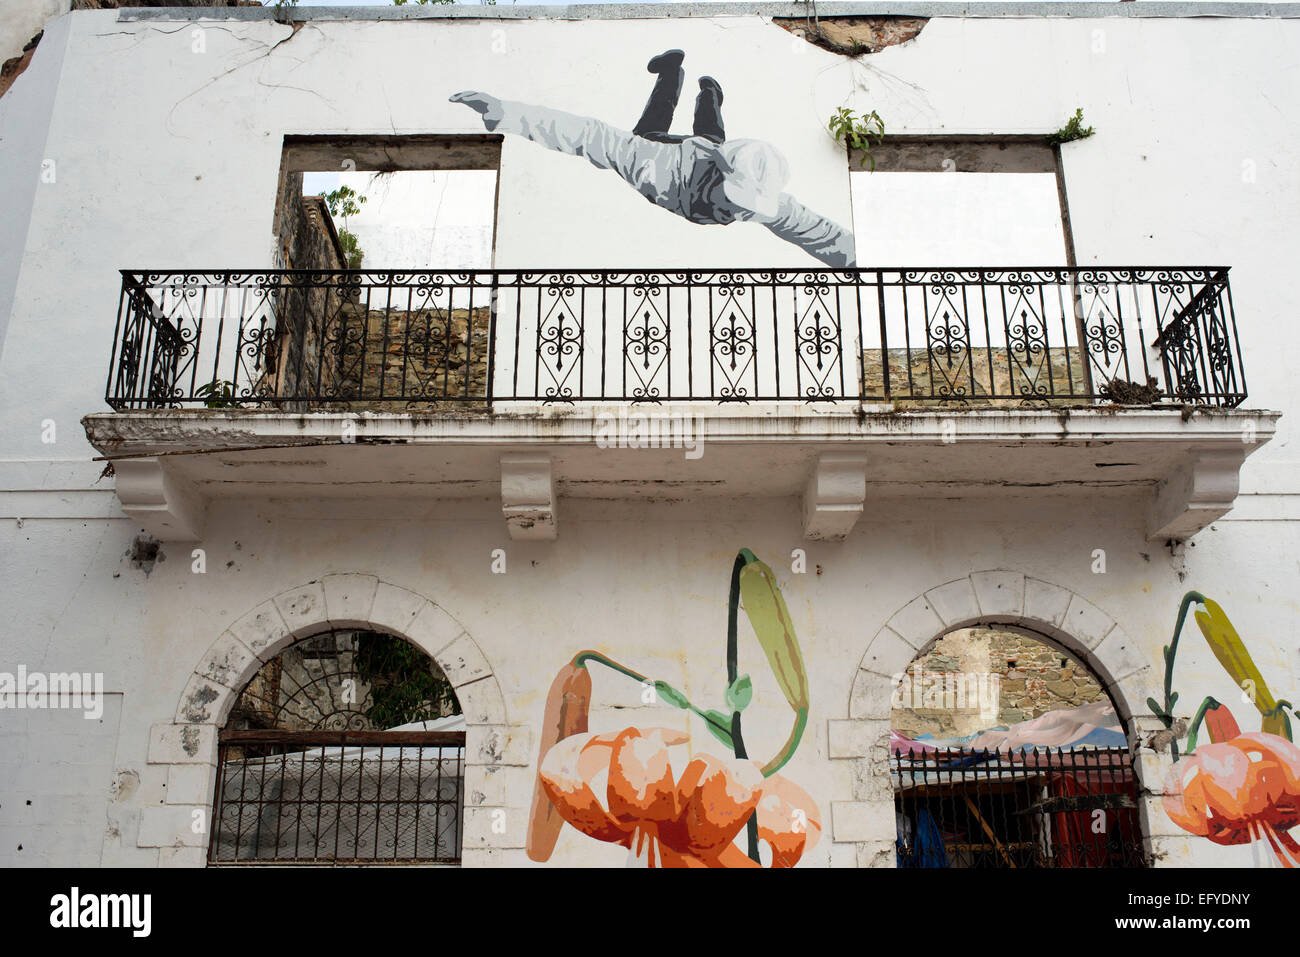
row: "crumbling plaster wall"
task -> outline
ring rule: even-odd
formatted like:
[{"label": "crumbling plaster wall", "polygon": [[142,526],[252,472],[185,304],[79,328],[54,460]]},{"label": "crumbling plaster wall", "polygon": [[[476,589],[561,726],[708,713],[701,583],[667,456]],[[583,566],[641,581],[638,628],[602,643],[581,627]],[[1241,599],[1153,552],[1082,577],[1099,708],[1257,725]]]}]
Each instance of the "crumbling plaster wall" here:
[{"label": "crumbling plaster wall", "polygon": [[19,56],[24,48],[43,28],[46,22],[72,10],[72,0],[6,0],[4,14],[0,19],[0,63]]}]

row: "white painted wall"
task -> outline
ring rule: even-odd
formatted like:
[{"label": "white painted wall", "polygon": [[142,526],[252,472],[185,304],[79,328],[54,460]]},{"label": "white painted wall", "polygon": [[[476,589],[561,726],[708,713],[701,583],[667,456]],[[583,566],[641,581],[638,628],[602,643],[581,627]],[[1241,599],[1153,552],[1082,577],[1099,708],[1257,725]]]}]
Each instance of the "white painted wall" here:
[{"label": "white painted wall", "polygon": [[13,296],[25,250],[31,213],[41,186],[52,186],[57,180],[57,164],[52,164],[44,149],[71,22],[70,18],[64,18],[49,25],[29,67],[16,80],[0,103],[0,177],[13,186],[7,213],[0,222],[0,357],[7,340],[8,322],[13,310]]},{"label": "white painted wall", "polygon": [[[115,746],[88,756],[60,714],[0,715],[0,863],[173,863],[193,855],[137,846],[141,811],[165,799],[166,767],[146,762],[150,726],[171,721],[191,671],[228,623],[279,592],[336,572],[372,574],[432,598],[463,624],[492,664],[513,727],[535,726],[554,669],[581,647],[605,648],[694,693],[718,696],[727,576],[736,548],[747,545],[778,569],[811,666],[814,713],[806,745],[788,771],[830,816],[832,803],[854,801],[854,762],[828,759],[830,722],[847,716],[851,684],[867,643],[896,610],[928,589],[981,569],[1010,568],[1076,591],[1121,623],[1154,670],[1182,591],[1195,586],[1221,602],[1250,644],[1277,694],[1294,698],[1300,613],[1294,603],[1300,511],[1291,425],[1297,345],[1288,320],[1300,186],[1288,164],[1296,135],[1280,111],[1297,97],[1294,20],[934,20],[915,42],[850,64],[753,17],[634,21],[309,22],[296,34],[274,22],[118,23],[115,11],[77,13],[50,26],[32,68],[0,102],[4,178],[31,209],[29,227],[5,226],[2,261],[17,272],[0,367],[0,591],[3,661],[52,670],[102,671],[121,706],[105,713]],[[147,577],[124,557],[134,536],[80,433],[79,417],[100,409],[121,267],[267,266],[281,139],[287,133],[473,132],[482,129],[468,109],[445,102],[451,91],[476,88],[632,124],[648,91],[647,56],[674,45],[689,51],[683,123],[699,71],[722,81],[729,132],[770,138],[790,159],[793,193],[811,207],[849,223],[848,170],[822,124],[837,105],[877,109],[895,132],[1047,132],[1082,105],[1098,136],[1065,148],[1067,180],[1081,264],[1229,264],[1253,406],[1284,410],[1278,438],[1246,464],[1238,509],[1197,538],[1180,573],[1167,554],[1142,542],[1132,503],[1018,498],[925,506],[877,503],[845,544],[809,547],[810,575],[792,576],[785,558],[801,541],[796,501],[637,505],[565,501],[565,525],[555,545],[509,543],[496,501],[377,506],[242,501],[213,507],[206,576],[192,575],[186,549],[173,547]],[[497,263],[508,266],[804,265],[805,259],[757,226],[695,227],[647,204],[611,174],[507,137],[502,163]],[[593,727],[680,722],[680,711],[642,712],[633,692],[600,676]],[[476,863],[517,862],[532,773],[524,763],[504,771],[510,824],[500,853],[479,848]],[[1223,672],[1191,631],[1178,665],[1185,701],[1222,692]],[[566,833],[556,858],[560,862],[620,863],[622,853]],[[1181,862],[1249,863],[1249,851],[1184,841]],[[853,864],[855,851],[824,836],[809,863]],[[510,573],[490,575],[490,549],[508,547]],[[760,702],[775,694],[747,648]],[[770,748],[760,707],[753,719],[756,751]],[[57,182],[38,183],[39,159],[57,160]],[[1108,574],[1090,573],[1093,549],[1107,549]],[[43,421],[56,423],[56,442],[42,443]]]},{"label": "white painted wall", "polygon": [[[162,767],[145,763],[150,726],[171,721],[191,672],[224,628],[263,600],[328,573],[369,573],[433,599],[464,626],[495,670],[511,725],[537,725],[551,676],[578,650],[594,647],[717,708],[724,683],[727,578],[736,548],[744,544],[777,570],[810,667],[814,716],[800,752],[784,774],[811,792],[826,816],[832,802],[854,799],[851,762],[827,760],[828,722],[846,717],[857,664],[879,626],[922,591],[986,568],[1011,568],[1078,592],[1115,619],[1142,645],[1154,669],[1184,588],[1198,586],[1220,601],[1251,644],[1277,695],[1295,696],[1293,567],[1260,553],[1261,536],[1273,551],[1294,556],[1299,543],[1294,523],[1223,521],[1197,541],[1181,583],[1168,557],[1123,528],[1139,517],[1120,502],[1069,509],[1045,503],[969,501],[940,508],[879,503],[843,545],[802,543],[795,501],[751,501],[730,508],[605,504],[566,499],[565,528],[555,545],[512,543],[505,534],[496,502],[420,504],[417,513],[344,502],[275,507],[249,502],[227,503],[210,515],[206,576],[193,575],[187,546],[163,546],[165,558],[147,576],[124,557],[134,530],[124,521],[29,520],[0,527],[0,570],[7,591],[25,598],[9,606],[5,656],[34,668],[104,671],[108,690],[123,695],[114,767],[139,773],[140,789],[108,808],[123,836],[106,835],[104,817],[42,816],[49,800],[107,793],[103,755],[77,760],[65,714],[28,712],[22,725],[3,713],[6,767],[0,843],[8,863],[85,861],[85,844],[105,838],[105,863],[152,861],[158,853],[134,847],[135,816],[162,796]],[[638,685],[596,669],[592,730],[639,725],[690,728],[700,750],[717,752],[714,741],[672,708],[643,706]],[[757,703],[745,716],[754,753],[774,752],[784,738],[789,714],[751,637],[743,636],[741,668],[754,676]],[[1223,674],[1194,630],[1185,635],[1176,684],[1187,695],[1222,690]],[[624,853],[567,831],[555,862],[621,864]],[[507,768],[511,788],[506,846],[520,840],[531,784],[529,768]],[[1248,864],[1248,851],[1202,845],[1193,860]],[[811,863],[851,863],[832,856],[853,852],[824,839],[810,856]],[[792,574],[788,557],[793,546],[808,548],[808,574]],[[1107,575],[1090,573],[1091,552],[1107,549]],[[507,549],[507,574],[490,572],[493,548]],[[1239,720],[1249,723],[1248,708],[1233,705]]]}]

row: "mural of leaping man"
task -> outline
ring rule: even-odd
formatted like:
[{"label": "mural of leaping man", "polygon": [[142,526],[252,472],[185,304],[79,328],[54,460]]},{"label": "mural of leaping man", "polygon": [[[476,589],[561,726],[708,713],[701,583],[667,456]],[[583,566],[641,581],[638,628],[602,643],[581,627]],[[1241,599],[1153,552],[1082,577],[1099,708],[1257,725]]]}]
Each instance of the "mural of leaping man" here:
[{"label": "mural of leaping man", "polygon": [[647,70],[657,77],[642,115],[631,134],[595,118],[578,116],[542,106],[510,101],[477,91],[461,91],[449,99],[479,112],[487,130],[517,134],[548,148],[576,156],[585,156],[595,167],[615,171],[650,202],[701,225],[726,225],[736,222],[757,222],[785,241],[798,246],[823,263],[837,268],[854,266],[853,235],[838,224],[804,207],[783,189],[789,179],[789,168],[784,156],[769,143],[754,139],[726,139],[721,109],[724,91],[713,77],[700,77],[691,136],[668,133],[684,82],[683,51],[674,48],[651,59]]}]

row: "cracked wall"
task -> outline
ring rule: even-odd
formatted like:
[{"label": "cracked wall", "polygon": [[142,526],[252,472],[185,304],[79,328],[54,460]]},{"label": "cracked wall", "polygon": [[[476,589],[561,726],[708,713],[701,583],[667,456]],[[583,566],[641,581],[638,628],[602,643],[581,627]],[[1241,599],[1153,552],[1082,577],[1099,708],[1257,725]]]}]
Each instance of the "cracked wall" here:
[{"label": "cracked wall", "polygon": [[879,17],[861,17],[857,16],[809,18],[773,18],[772,22],[812,44],[834,53],[853,57],[876,53],[885,48],[906,43],[916,38],[928,22],[928,18],[883,16]]}]

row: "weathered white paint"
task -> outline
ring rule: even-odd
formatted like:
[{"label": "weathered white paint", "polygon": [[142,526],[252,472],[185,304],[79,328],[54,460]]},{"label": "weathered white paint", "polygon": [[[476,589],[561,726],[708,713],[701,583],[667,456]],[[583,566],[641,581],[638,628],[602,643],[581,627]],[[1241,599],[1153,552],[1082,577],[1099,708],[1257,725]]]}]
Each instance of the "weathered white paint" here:
[{"label": "weathered white paint", "polygon": [[[949,627],[992,619],[1036,627],[1093,664],[1141,732],[1179,596],[1193,586],[1219,600],[1245,637],[1276,695],[1295,699],[1299,610],[1293,601],[1300,509],[1290,425],[1296,357],[1288,284],[1300,187],[1285,165],[1296,136],[1278,110],[1297,95],[1294,21],[1229,19],[933,19],[916,41],[850,64],[752,16],[635,20],[311,21],[301,28],[235,19],[123,21],[103,10],[53,21],[29,70],[0,102],[4,180],[14,184],[19,214],[0,236],[13,303],[0,361],[0,579],[5,611],[2,660],[48,670],[103,671],[112,699],[93,755],[65,712],[0,713],[0,862],[13,863],[195,864],[203,855],[181,828],[208,794],[214,713],[183,738],[187,693],[206,680],[231,690],[280,639],[335,620],[387,622],[437,655],[471,635],[444,663],[500,696],[465,691],[494,756],[467,822],[466,864],[520,863],[540,712],[553,672],[578,649],[602,649],[706,702],[722,697],[727,575],[737,547],[748,546],[777,570],[810,666],[813,714],[805,744],[785,773],[817,798],[825,830],[810,865],[889,864],[893,822],[879,772],[881,670],[897,669]],[[813,209],[849,222],[848,169],[822,123],[836,105],[877,108],[896,132],[1045,132],[1082,105],[1098,136],[1064,148],[1075,240],[1082,263],[1229,264],[1253,409],[1282,409],[1276,438],[1245,463],[1237,505],[1176,553],[1145,539],[1151,501],[1136,489],[999,488],[914,494],[892,443],[874,445],[868,467],[895,471],[897,485],[870,493],[844,542],[805,542],[802,503],[812,458],[781,451],[805,414],[775,415],[742,443],[707,445],[698,470],[677,453],[670,483],[639,485],[642,470],[670,468],[659,453],[582,451],[587,473],[557,472],[560,524],[555,542],[511,541],[501,509],[501,454],[574,445],[563,425],[507,447],[483,434],[473,455],[447,454],[481,482],[463,496],[311,488],[312,455],[296,452],[232,495],[211,495],[197,544],[168,544],[147,573],[127,557],[139,525],[124,515],[80,431],[80,416],[100,410],[121,267],[267,266],[281,138],[285,133],[478,131],[474,115],[445,96],[475,88],[632,124],[648,90],[645,58],[672,45],[688,50],[686,101],[701,71],[724,83],[729,133],[771,138],[790,158],[793,193]],[[768,265],[806,262],[759,227],[695,227],[647,204],[613,176],[508,137],[503,150],[497,256],[500,265]],[[643,705],[638,685],[598,674],[592,728],[614,729],[633,723],[685,727],[680,712]],[[752,641],[741,650],[757,691],[746,721],[758,754],[780,746],[789,714]],[[1151,806],[1147,833],[1166,864],[1249,863],[1247,848],[1223,849],[1188,838]],[[1192,630],[1179,659],[1180,708],[1224,692],[1225,675]],[[556,862],[621,864],[624,852],[565,831]],[[347,451],[371,484],[390,479],[394,452],[358,444]],[[741,477],[746,455],[756,478],[741,495],[704,495],[708,468]],[[980,466],[959,441],[950,459],[930,434],[925,473]],[[1066,460],[1028,442],[1025,461],[1049,470]],[[1161,788],[1162,755],[1142,753],[1146,785]],[[358,610],[354,584],[374,584],[371,610]],[[40,159],[57,160],[57,182],[39,183]],[[207,573],[192,573],[191,547],[205,549]],[[178,473],[217,465],[177,455]],[[807,574],[791,571],[793,549],[807,550]],[[486,824],[493,809],[507,811],[504,835]],[[491,573],[495,548],[506,549],[507,573]],[[1200,415],[1156,431],[1202,428]],[[1106,550],[1106,574],[1092,573],[1095,550]],[[40,441],[47,418],[58,427],[53,445]],[[1215,145],[1205,143],[1205,116],[1215,116]]]}]

